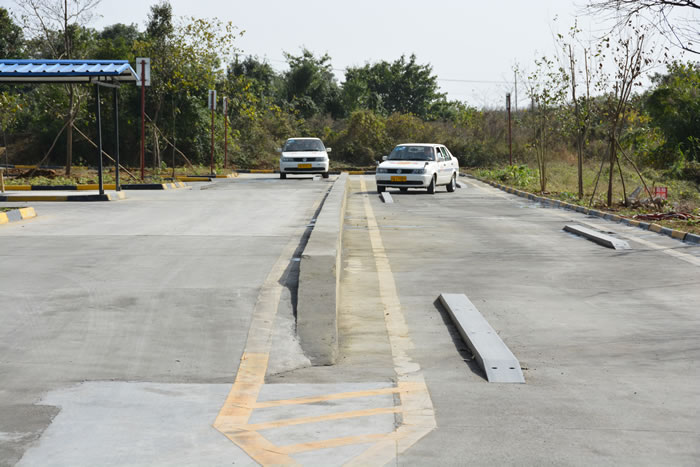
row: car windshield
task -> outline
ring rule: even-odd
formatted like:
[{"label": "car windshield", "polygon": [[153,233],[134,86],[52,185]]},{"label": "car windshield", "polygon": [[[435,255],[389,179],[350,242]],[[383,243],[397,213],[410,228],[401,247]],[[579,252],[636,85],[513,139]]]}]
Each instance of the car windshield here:
[{"label": "car windshield", "polygon": [[282,151],[287,152],[314,151],[324,151],[325,149],[323,144],[320,140],[316,139],[288,139]]},{"label": "car windshield", "polygon": [[386,160],[396,160],[419,161],[435,161],[435,155],[433,147],[429,146],[396,146]]}]

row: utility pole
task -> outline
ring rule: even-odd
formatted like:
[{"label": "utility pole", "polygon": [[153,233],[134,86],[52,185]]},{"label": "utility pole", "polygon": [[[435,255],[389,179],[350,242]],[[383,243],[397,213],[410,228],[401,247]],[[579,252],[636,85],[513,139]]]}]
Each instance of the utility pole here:
[{"label": "utility pole", "polygon": [[211,175],[214,175],[214,152],[215,148],[214,125],[214,120],[216,105],[216,90],[209,90],[209,108],[211,111],[211,154],[210,171]]},{"label": "utility pole", "polygon": [[517,89],[518,91],[517,82],[517,71],[514,71],[514,90],[515,108],[515,112],[517,115],[518,111],[518,94]]},{"label": "utility pole", "polygon": [[227,97],[223,97],[223,101],[224,127],[224,169],[228,168],[227,167],[227,122],[227,107],[228,99]]},{"label": "utility pole", "polygon": [[145,167],[145,98],[146,76],[146,60],[141,60],[141,149],[140,153],[141,159],[140,161],[141,165],[141,180],[144,181]]},{"label": "utility pole", "polygon": [[506,108],[508,116],[508,129],[509,151],[509,156],[510,166],[514,165],[513,164],[512,153],[512,136],[511,113],[511,94],[507,92],[506,97]]}]

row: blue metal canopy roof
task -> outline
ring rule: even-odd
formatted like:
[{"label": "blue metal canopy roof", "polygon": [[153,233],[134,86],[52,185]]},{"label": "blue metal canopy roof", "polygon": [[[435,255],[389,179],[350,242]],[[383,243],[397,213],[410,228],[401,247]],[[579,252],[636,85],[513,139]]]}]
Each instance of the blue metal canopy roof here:
[{"label": "blue metal canopy roof", "polygon": [[84,83],[107,82],[137,82],[139,77],[127,60],[36,60],[0,59],[0,82],[29,83],[33,82],[52,83]]}]

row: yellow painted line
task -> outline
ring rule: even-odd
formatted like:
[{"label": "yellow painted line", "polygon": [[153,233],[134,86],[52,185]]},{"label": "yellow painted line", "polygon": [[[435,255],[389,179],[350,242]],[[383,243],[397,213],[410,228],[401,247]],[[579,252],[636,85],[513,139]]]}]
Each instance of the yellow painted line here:
[{"label": "yellow painted line", "polygon": [[9,223],[9,219],[5,212],[0,212],[0,224],[4,224]]},{"label": "yellow painted line", "polygon": [[186,177],[180,176],[179,175],[178,180],[182,181],[191,182],[207,182],[211,180],[207,177]]},{"label": "yellow painted line", "polygon": [[31,185],[5,185],[6,192],[7,191],[31,191],[32,188]]},{"label": "yellow painted line", "polygon": [[405,387],[394,387],[372,390],[349,392],[318,396],[296,398],[294,399],[258,402],[254,403],[254,408],[266,408],[293,405],[313,404],[314,403],[353,398],[369,397],[373,396],[391,394],[413,390],[409,385]]},{"label": "yellow painted line", "polygon": [[687,234],[686,232],[677,230],[672,230],[672,235],[671,235],[673,238],[683,240]]},{"label": "yellow painted line", "polygon": [[367,409],[335,413],[326,415],[288,419],[277,420],[263,423],[245,425],[240,427],[241,430],[254,431],[260,431],[273,428],[329,421],[343,419],[354,418],[396,413],[401,412],[402,408],[399,406],[392,406],[394,407]]},{"label": "yellow painted line", "polygon": [[652,223],[649,227],[649,231],[650,230],[657,233],[661,231],[663,227],[660,225]]},{"label": "yellow painted line", "polygon": [[636,227],[640,225],[640,221],[629,219],[628,220],[628,225]]},{"label": "yellow painted line", "polygon": [[254,169],[249,171],[252,174],[261,174],[274,173],[274,171],[273,170],[265,169]]},{"label": "yellow painted line", "polygon": [[398,437],[395,431],[391,433],[375,434],[370,434],[336,438],[327,440],[284,446],[277,448],[279,452],[287,454],[292,454],[311,451],[321,449],[345,446],[349,445],[369,443],[375,441],[390,440],[394,440]]},{"label": "yellow painted line", "polygon": [[[82,185],[77,185],[77,190],[99,190],[99,184],[84,184]],[[116,185],[114,184],[103,184],[103,189],[108,190],[114,190],[116,189]]]},{"label": "yellow painted line", "polygon": [[294,465],[300,465],[286,453],[281,452],[280,448],[270,442],[257,432],[249,431],[244,431],[225,435],[233,442],[244,450],[250,457],[263,466],[272,465],[283,465],[287,466]]},{"label": "yellow painted line", "polygon": [[[213,426],[242,449],[254,460],[262,465],[296,465],[295,461],[258,433],[253,431],[240,431],[240,425],[247,425],[262,386],[267,368],[274,322],[281,297],[283,286],[286,282],[288,264],[295,252],[298,245],[297,237],[293,236],[287,244],[272,268],[259,292],[248,333],[245,350],[233,385],[222,408],[214,421]],[[312,206],[313,213],[317,210],[321,200],[320,196]]]},{"label": "yellow painted line", "polygon": [[350,461],[347,465],[384,465],[394,459],[437,427],[433,405],[419,364],[410,358],[410,352],[414,347],[402,309],[389,260],[383,245],[380,231],[367,192],[365,177],[361,177],[360,182],[368,228],[377,274],[381,301],[384,307],[385,324],[388,332],[394,367],[397,377],[399,388],[408,383],[417,391],[400,392],[399,395],[403,409],[402,423],[395,433],[395,437],[381,441]]},{"label": "yellow painted line", "polygon": [[14,165],[14,168],[19,169],[34,169],[38,167],[35,165]]},{"label": "yellow painted line", "polygon": [[364,171],[348,171],[348,174],[351,175],[364,175]]}]

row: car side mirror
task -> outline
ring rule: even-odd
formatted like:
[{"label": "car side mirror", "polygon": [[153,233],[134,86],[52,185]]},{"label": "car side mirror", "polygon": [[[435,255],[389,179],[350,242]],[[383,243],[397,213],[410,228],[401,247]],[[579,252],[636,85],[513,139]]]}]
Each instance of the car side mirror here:
[{"label": "car side mirror", "polygon": [[386,161],[388,157],[389,156],[383,156],[382,159],[382,161]]},{"label": "car side mirror", "polygon": [[329,153],[333,152],[332,151],[332,148],[328,147],[330,148],[326,148],[326,152]]}]

